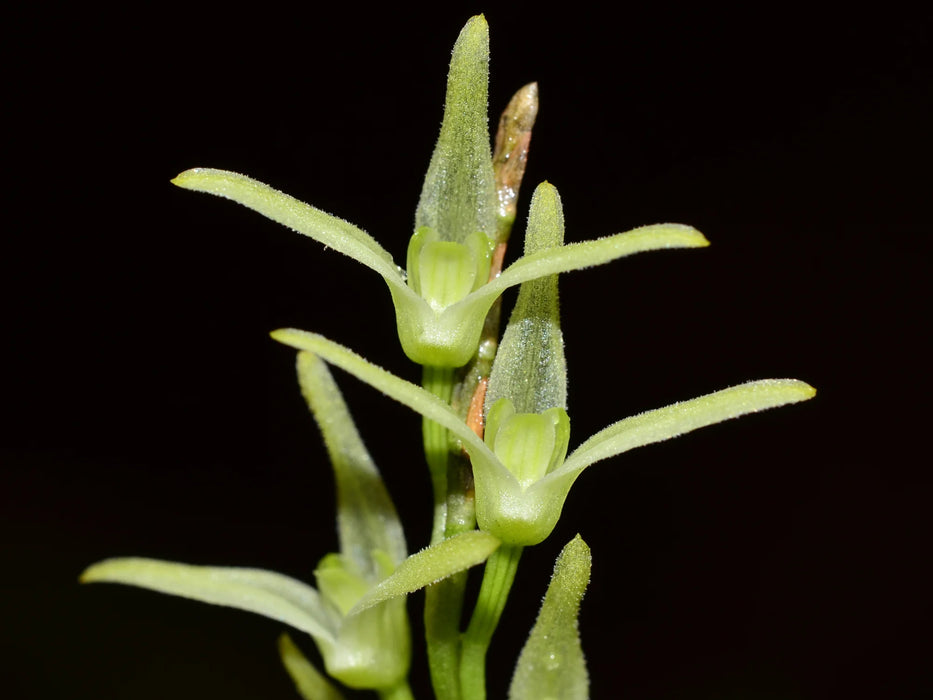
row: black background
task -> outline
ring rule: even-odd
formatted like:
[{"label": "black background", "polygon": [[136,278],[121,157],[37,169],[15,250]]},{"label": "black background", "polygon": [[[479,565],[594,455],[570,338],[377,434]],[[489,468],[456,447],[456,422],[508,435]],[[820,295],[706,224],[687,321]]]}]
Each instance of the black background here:
[{"label": "black background", "polygon": [[[525,212],[533,185],[547,178],[562,192],[569,242],[665,220],[693,224],[713,242],[706,250],[648,254],[561,278],[574,445],[617,418],[755,378],[797,376],[819,388],[812,402],[716,427],[595,466],[576,483],[554,536],[526,554],[501,631],[491,650],[490,698],[502,697],[559,548],[578,531],[593,548],[593,578],[580,618],[595,698],[919,698],[933,695],[931,659],[929,413],[929,260],[931,17],[888,12],[837,15],[676,9],[593,11],[579,4],[567,12],[487,7],[492,42],[491,113],[494,119],[515,88],[539,80],[542,104],[519,210]],[[3,53],[6,77],[3,396],[6,414],[0,427],[3,686],[19,698],[295,698],[273,647],[282,626],[262,618],[117,586],[77,586],[78,572],[101,557],[130,555],[274,569],[308,580],[318,558],[335,547],[331,479],[322,448],[294,384],[292,351],[270,341],[268,331],[285,325],[319,331],[413,381],[419,374],[398,349],[388,294],[374,273],[229,202],[172,188],[168,180],[190,166],[211,166],[241,171],[358,224],[402,260],[422,179],[439,126],[449,49],[472,8],[372,12],[353,5],[293,10],[272,1],[245,10],[164,4],[150,10],[82,10],[9,18]],[[410,548],[426,544],[429,490],[417,439],[419,419],[344,375],[342,386],[406,521]],[[426,670],[416,656],[413,686],[425,698]]]}]

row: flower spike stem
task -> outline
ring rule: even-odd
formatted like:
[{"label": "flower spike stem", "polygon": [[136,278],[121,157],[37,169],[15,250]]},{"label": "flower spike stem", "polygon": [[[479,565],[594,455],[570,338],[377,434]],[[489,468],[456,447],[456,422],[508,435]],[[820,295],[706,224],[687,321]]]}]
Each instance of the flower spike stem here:
[{"label": "flower spike stem", "polygon": [[[432,420],[424,418],[422,424],[424,450],[430,473],[433,491],[434,505],[431,544],[435,544],[443,539],[446,524],[447,478],[447,468],[449,448],[447,430]],[[422,387],[436,396],[446,403],[450,403],[453,387],[453,368],[424,365],[423,370]]]},{"label": "flower spike stem", "polygon": [[468,628],[463,637],[460,670],[460,681],[463,700],[486,700],[485,679],[485,661],[488,648],[508,598],[517,570],[523,547],[504,544],[490,556],[487,562],[476,606]]},{"label": "flower spike stem", "polygon": [[[459,700],[460,636],[460,625],[467,580],[467,571],[453,575],[426,589],[425,608],[425,622],[427,647],[433,685],[439,700]],[[468,460],[458,454],[448,454],[448,493],[445,537],[450,538],[463,533],[475,532],[475,512],[471,468]]]},{"label": "flower spike stem", "polygon": [[462,612],[466,578],[465,573],[453,576],[426,588],[424,619],[425,623],[425,635],[431,681],[437,700],[461,700],[459,684],[460,654],[460,637],[459,626]]},{"label": "flower spike stem", "polygon": [[[457,574],[427,588],[424,613],[426,643],[432,683],[438,700],[459,700],[458,678],[460,641],[459,628],[467,574]],[[436,544],[455,533],[447,533],[448,511],[448,465],[450,461],[448,434],[447,428],[425,417],[422,423],[424,448],[432,482],[434,502],[434,516],[432,528],[431,544]],[[422,387],[447,403],[451,400],[454,380],[452,368],[424,365]]]}]

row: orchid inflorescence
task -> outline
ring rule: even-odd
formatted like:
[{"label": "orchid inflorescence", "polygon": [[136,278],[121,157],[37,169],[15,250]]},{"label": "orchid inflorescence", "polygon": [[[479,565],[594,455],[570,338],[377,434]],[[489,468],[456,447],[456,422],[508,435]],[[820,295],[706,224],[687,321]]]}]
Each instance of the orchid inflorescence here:
[{"label": "orchid inflorescence", "polygon": [[[412,644],[405,597],[425,587],[425,626],[430,674],[436,697],[448,700],[485,698],[485,654],[504,607],[523,549],[543,542],[555,528],[573,483],[588,466],[630,450],[745,414],[812,398],[813,387],[791,378],[753,381],[615,422],[571,449],[571,421],[567,412],[565,360],[558,305],[558,275],[648,250],[707,247],[707,238],[689,226],[663,223],[584,242],[565,244],[562,205],[557,189],[545,181],[536,188],[530,206],[522,256],[503,270],[502,257],[515,214],[515,204],[537,107],[537,85],[524,86],[504,111],[493,152],[487,129],[488,27],[481,15],[468,21],[453,48],[442,129],[424,183],[403,270],[374,238],[355,226],[245,176],[222,170],[195,167],[172,180],[177,186],[232,199],[363,264],[381,276],[391,293],[402,350],[424,369],[421,387],[375,366],[347,348],[318,334],[292,329],[274,330],[272,338],[298,350],[298,383],[322,434],[336,475],[339,551],[323,556],[315,571],[316,587],[277,573],[258,569],[198,566],[140,558],[110,559],[87,568],[81,580],[118,582],[259,613],[311,635],[320,654],[324,674],[284,634],[279,653],[302,698],[322,700],[344,697],[338,684],[396,700],[414,697],[408,683]],[[329,364],[351,374],[423,416],[425,454],[434,491],[434,524],[428,547],[409,555],[400,519],[329,369]],[[588,698],[588,677],[577,627],[579,605],[589,579],[590,550],[578,535],[561,552],[537,621],[518,660],[508,696],[516,700]],[[467,629],[459,625],[467,570],[485,561],[485,573]],[[519,295],[500,340],[497,330],[502,291],[519,285]]]}]

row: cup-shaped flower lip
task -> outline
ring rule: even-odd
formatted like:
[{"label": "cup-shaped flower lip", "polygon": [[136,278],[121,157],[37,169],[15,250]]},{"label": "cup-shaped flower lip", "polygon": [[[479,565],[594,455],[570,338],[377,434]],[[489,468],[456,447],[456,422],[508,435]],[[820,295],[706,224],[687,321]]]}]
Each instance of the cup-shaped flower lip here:
[{"label": "cup-shaped flower lip", "polygon": [[570,429],[568,416],[563,408],[552,408],[540,414],[532,413],[516,413],[510,399],[502,398],[495,402],[487,416],[484,441],[503,465],[515,476],[522,488],[526,489],[563,463],[569,442]]},{"label": "cup-shaped flower lip", "polygon": [[484,283],[488,278],[493,247],[492,242],[484,232],[477,232],[467,237],[463,243],[442,240],[438,232],[428,227],[420,227],[410,240],[407,257],[407,278],[409,286],[426,301],[433,311],[438,312],[461,300]]}]

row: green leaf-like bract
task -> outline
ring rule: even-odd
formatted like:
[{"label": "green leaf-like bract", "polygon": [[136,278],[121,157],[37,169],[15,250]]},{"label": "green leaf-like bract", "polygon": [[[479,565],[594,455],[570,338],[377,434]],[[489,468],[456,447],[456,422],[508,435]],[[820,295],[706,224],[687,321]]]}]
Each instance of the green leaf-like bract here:
[{"label": "green leaf-like bract", "polygon": [[[487,411],[499,398],[509,398],[517,413],[542,413],[551,408],[566,408],[566,368],[563,339],[560,327],[558,295],[558,274],[552,274],[523,282],[498,349],[489,379],[485,402]],[[560,247],[564,238],[563,212],[558,191],[548,183],[541,183],[532,198],[524,246],[525,255]]]},{"label": "green leaf-like bract", "polygon": [[578,535],[563,548],[555,564],[554,572],[536,622],[519,657],[509,691],[509,700],[586,700],[588,696],[588,676],[578,628],[579,606],[590,578],[591,560],[590,549]]},{"label": "green leaf-like bract", "polygon": [[481,15],[470,19],[459,35],[453,50],[448,78],[444,116],[440,133],[424,182],[416,214],[416,228],[428,227],[437,231],[442,240],[460,242],[480,230],[491,238],[495,235],[496,209],[496,192],[487,120],[489,45],[488,25]]}]

